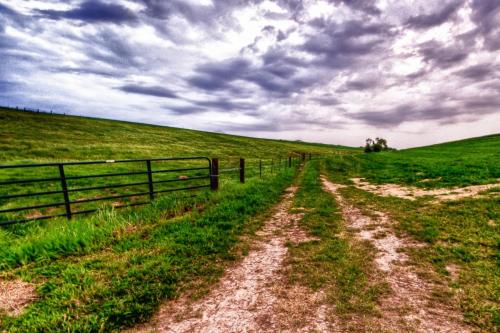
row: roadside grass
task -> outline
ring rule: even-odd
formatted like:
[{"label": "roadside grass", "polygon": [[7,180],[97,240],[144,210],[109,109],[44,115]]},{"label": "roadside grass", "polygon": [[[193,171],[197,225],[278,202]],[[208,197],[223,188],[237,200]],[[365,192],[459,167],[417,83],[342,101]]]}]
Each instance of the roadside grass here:
[{"label": "roadside grass", "polygon": [[[341,190],[343,196],[352,204],[362,209],[374,209],[387,212],[396,223],[396,230],[412,236],[426,245],[408,251],[415,263],[425,268],[433,267],[441,282],[448,286],[458,300],[466,321],[484,332],[492,332],[498,329],[500,322],[500,268],[498,264],[500,247],[499,227],[500,221],[500,198],[477,198],[433,204],[427,199],[412,201],[394,197],[382,197],[350,186]],[[330,161],[329,176],[346,181],[347,179],[338,174],[338,168]],[[454,279],[446,268],[455,265],[459,268],[458,278]],[[449,294],[437,291],[435,296],[449,300]]]},{"label": "roadside grass", "polygon": [[218,193],[209,193],[210,203],[201,208],[194,208],[180,216],[163,216],[161,207],[150,206],[143,208],[143,214],[157,221],[146,228],[133,229],[110,242],[100,251],[89,253],[79,253],[53,260],[37,261],[2,273],[3,279],[18,277],[37,284],[39,299],[32,304],[18,317],[0,316],[0,330],[13,332],[79,331],[92,332],[117,330],[148,320],[163,300],[175,298],[181,293],[191,291],[199,292],[215,281],[222,273],[224,265],[236,259],[241,249],[238,239],[241,235],[252,232],[261,221],[259,217],[278,201],[282,192],[293,179],[295,171],[291,169],[277,176],[263,180],[251,179],[245,185],[228,182]]},{"label": "roadside grass", "polygon": [[332,156],[328,163],[334,177],[343,178],[363,177],[376,184],[393,183],[410,185],[427,188],[463,186],[498,182],[500,178],[500,152],[498,148],[500,144],[500,134],[424,147],[394,151],[366,154],[351,154]]},{"label": "roadside grass", "polygon": [[339,208],[332,195],[323,191],[320,176],[321,161],[311,161],[305,165],[304,171],[299,183],[299,189],[296,195],[294,203],[295,209],[303,209],[305,214],[300,223],[303,228],[319,239],[295,245],[289,244],[289,256],[286,263],[291,267],[288,273],[290,283],[298,283],[306,286],[315,291],[324,291],[328,302],[334,305],[336,315],[355,318],[356,326],[348,327],[350,331],[362,331],[364,326],[359,324],[366,316],[376,314],[376,304],[379,296],[388,290],[385,283],[379,283],[373,278],[376,273],[372,261],[366,259],[373,256],[373,248],[366,243],[355,241],[346,236],[347,232]]},{"label": "roadside grass", "polygon": [[105,206],[95,214],[87,216],[81,216],[69,221],[63,218],[39,221],[14,225],[10,227],[0,229],[0,269],[8,269],[34,262],[45,262],[69,255],[76,254],[80,255],[93,252],[118,241],[129,233],[144,232],[148,229],[153,228],[159,218],[163,220],[181,215],[191,210],[212,204],[218,198],[206,190],[193,197],[184,194],[176,193],[154,200],[151,205],[144,208],[123,210],[119,211]]}]

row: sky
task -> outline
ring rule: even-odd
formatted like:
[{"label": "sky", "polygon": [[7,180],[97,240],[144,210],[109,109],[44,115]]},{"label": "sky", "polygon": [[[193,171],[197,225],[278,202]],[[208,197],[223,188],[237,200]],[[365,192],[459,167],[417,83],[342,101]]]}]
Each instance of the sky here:
[{"label": "sky", "polygon": [[251,136],[319,142],[356,146],[363,145],[366,137],[385,137],[392,147],[405,148],[500,132],[500,0],[337,0],[319,1],[297,0],[95,0],[73,1],[31,0],[0,0],[0,105],[36,108],[62,113],[123,120]]}]

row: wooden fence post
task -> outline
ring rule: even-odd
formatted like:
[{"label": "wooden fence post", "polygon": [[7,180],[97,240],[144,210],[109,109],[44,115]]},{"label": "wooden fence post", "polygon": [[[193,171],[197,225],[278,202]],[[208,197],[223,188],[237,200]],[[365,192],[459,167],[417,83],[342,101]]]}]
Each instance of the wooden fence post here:
[{"label": "wooden fence post", "polygon": [[64,198],[65,207],[66,211],[66,216],[69,221],[72,217],[72,215],[68,191],[66,178],[64,170],[64,165],[62,164],[58,165],[59,169],[61,184],[61,186]]},{"label": "wooden fence post", "polygon": [[211,164],[211,168],[210,179],[211,190],[215,191],[218,190],[219,186],[219,167],[218,158],[212,158]]},{"label": "wooden fence post", "polygon": [[260,158],[259,163],[259,173],[261,179],[262,177],[262,161]]},{"label": "wooden fence post", "polygon": [[240,183],[245,183],[245,160],[244,158],[240,158]]},{"label": "wooden fence post", "polygon": [[149,195],[151,202],[154,198],[154,192],[152,174],[151,161],[149,160],[146,161],[148,180],[149,191]]},{"label": "wooden fence post", "polygon": [[288,165],[288,167],[291,167],[292,165],[292,158],[293,157],[289,156]]}]

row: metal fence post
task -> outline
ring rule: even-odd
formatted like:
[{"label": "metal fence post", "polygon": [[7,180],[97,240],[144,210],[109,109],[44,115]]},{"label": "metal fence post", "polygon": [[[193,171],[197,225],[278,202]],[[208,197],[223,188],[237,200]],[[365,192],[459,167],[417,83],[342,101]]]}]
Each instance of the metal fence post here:
[{"label": "metal fence post", "polygon": [[240,181],[241,183],[245,183],[245,160],[244,158],[240,158]]},{"label": "metal fence post", "polygon": [[149,194],[150,200],[153,200],[154,198],[154,194],[153,183],[151,165],[151,161],[149,160],[146,161],[147,169],[148,180],[149,190]]},{"label": "metal fence post", "polygon": [[259,163],[259,173],[261,179],[262,177],[262,161],[260,158]]},{"label": "metal fence post", "polygon": [[218,190],[219,186],[219,169],[218,158],[212,158],[211,169],[210,180],[211,190]]},{"label": "metal fence post", "polygon": [[59,171],[60,175],[61,183],[64,199],[67,219],[70,220],[72,217],[68,190],[67,185],[66,176],[65,178],[64,166],[63,164],[59,164]]}]

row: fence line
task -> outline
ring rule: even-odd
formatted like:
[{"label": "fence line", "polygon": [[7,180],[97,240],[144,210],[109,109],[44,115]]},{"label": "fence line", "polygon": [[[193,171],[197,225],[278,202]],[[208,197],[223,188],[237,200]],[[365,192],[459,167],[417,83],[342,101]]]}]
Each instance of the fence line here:
[{"label": "fence line", "polygon": [[[200,156],[193,157],[138,159],[48,163],[9,165],[0,165],[0,207],[8,207],[0,209],[0,226],[59,217],[66,217],[69,221],[76,215],[95,212],[99,208],[78,209],[79,205],[119,199],[125,199],[130,202],[115,202],[111,205],[115,208],[122,208],[149,204],[158,194],[180,191],[190,191],[204,188],[219,189],[220,175],[238,174],[240,183],[245,183],[246,177],[251,176],[262,178],[267,174],[273,175],[297,165],[306,160],[306,153],[296,156],[281,157],[265,160],[259,159],[247,160],[240,158],[237,167],[219,168],[219,159]],[[142,165],[140,170],[116,170],[120,172],[100,172],[88,174],[81,174],[82,168],[87,165],[105,167],[137,164]],[[61,196],[57,201],[43,201],[28,205],[12,207],[16,200],[37,197],[46,198],[54,195]],[[48,177],[31,177],[35,170],[44,168],[56,174]],[[105,184],[91,184],[91,186],[74,186],[75,181],[88,181],[90,180],[101,181],[106,180]],[[75,195],[103,190],[107,194],[74,199]],[[108,179],[114,179],[121,177],[144,177],[133,181],[108,183]],[[127,190],[135,188],[135,192],[129,193],[107,193],[122,189]],[[29,186],[42,188],[42,191],[24,191]],[[67,173],[70,167],[79,167],[77,174]],[[159,186],[170,184],[183,184],[179,187],[163,188]],[[36,210],[36,214],[19,216],[19,212],[27,212]],[[165,163],[174,164],[173,168],[164,168],[160,166]],[[170,174],[178,177],[165,179],[158,178]],[[6,191],[6,186],[14,186],[16,191]],[[59,213],[53,213],[52,209],[61,209],[62,206],[64,211]],[[44,216],[39,213],[40,209],[50,212]],[[1,172],[8,172],[6,181],[5,175]],[[13,179],[9,172],[15,174]],[[142,197],[141,201],[133,201]],[[313,155],[308,154],[310,160]],[[28,173],[28,178],[23,177]]]}]

